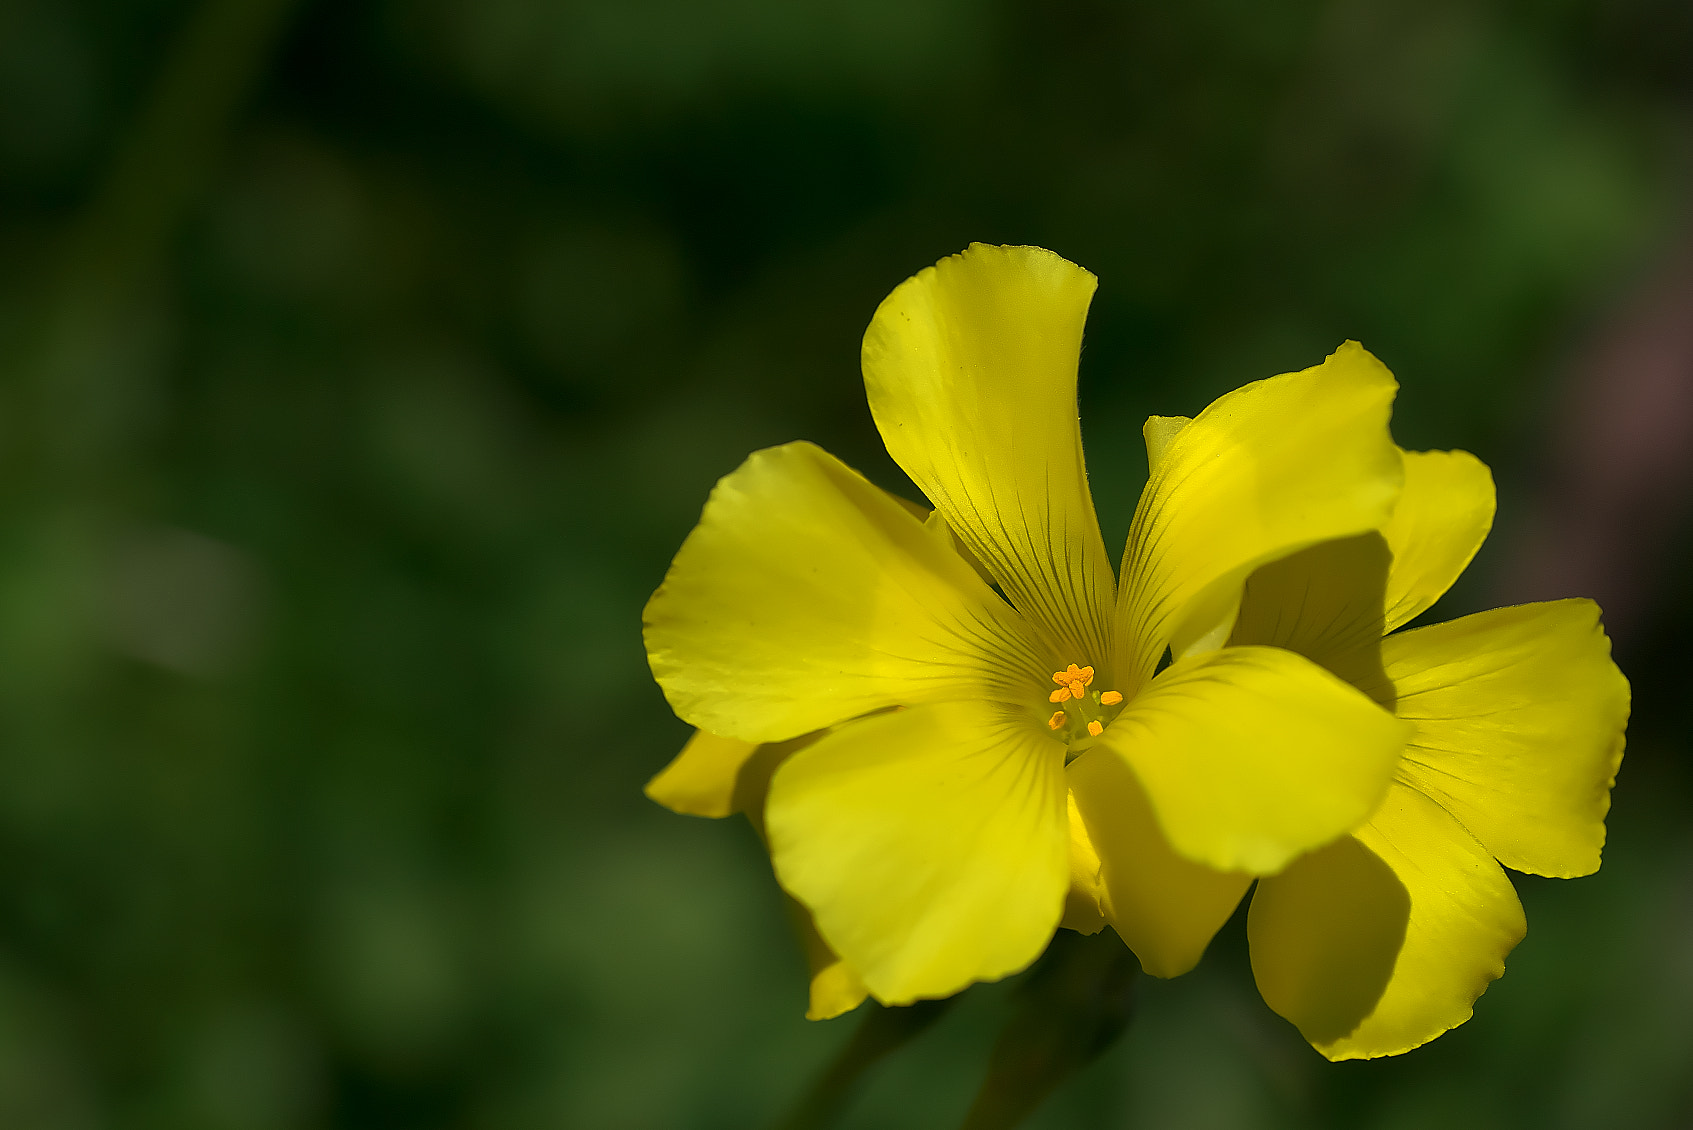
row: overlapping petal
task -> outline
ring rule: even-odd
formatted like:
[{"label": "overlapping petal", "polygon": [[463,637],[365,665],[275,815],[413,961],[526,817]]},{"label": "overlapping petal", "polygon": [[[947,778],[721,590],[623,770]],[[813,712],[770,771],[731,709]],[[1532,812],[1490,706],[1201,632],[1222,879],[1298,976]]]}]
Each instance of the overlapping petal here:
[{"label": "overlapping petal", "polygon": [[[1059,921],[1091,932],[1110,922],[1153,973],[1170,977],[1194,966],[1255,875],[1266,876],[1252,910],[1254,963],[1267,998],[1331,1058],[1391,1054],[1460,1023],[1521,933],[1521,911],[1491,852],[1526,869],[1573,875],[1595,867],[1628,698],[1590,609],[1512,610],[1386,639],[1445,592],[1487,534],[1494,503],[1487,469],[1465,453],[1399,453],[1386,432],[1393,377],[1352,342],[1317,367],[1246,386],[1192,418],[1153,417],[1145,429],[1150,471],[1116,585],[1090,500],[1076,415],[1076,367],[1094,277],[1048,251],[976,246],[907,281],[877,311],[862,350],[871,409],[891,453],[936,506],[932,515],[881,491],[810,444],[761,451],[721,482],[645,615],[649,661],[674,708],[703,731],[648,787],[655,800],[705,816],[747,811],[794,903],[813,973],[810,1016],[833,1016],[873,994],[888,1004],[939,996],[1022,969],[1040,953]],[[1046,700],[1053,670],[1079,672],[1059,713]]]},{"label": "overlapping petal", "polygon": [[649,781],[644,791],[649,798],[681,814],[720,818],[736,812],[735,795],[737,778],[742,768],[760,747],[757,743],[721,737],[699,729],[669,764]]},{"label": "overlapping petal", "polygon": [[1495,492],[1490,469],[1471,454],[1461,451],[1403,452],[1405,467],[1404,490],[1390,520],[1381,529],[1394,559],[1386,593],[1385,629],[1392,632],[1425,610],[1450,588],[1473,558],[1490,531],[1495,511]]},{"label": "overlapping petal", "polygon": [[1377,529],[1391,514],[1403,477],[1403,462],[1388,433],[1388,416],[1396,384],[1384,365],[1350,341],[1318,367],[1253,383],[1220,398],[1174,435],[1148,435],[1149,452],[1158,447],[1156,462],[1137,509],[1125,555],[1117,618],[1135,653],[1122,689],[1127,693],[1152,672],[1169,644],[1178,655],[1218,628],[1225,637],[1246,578],[1255,567],[1320,541]]},{"label": "overlapping petal", "polygon": [[1022,968],[1039,955],[1059,922],[1068,882],[1068,835],[1062,747],[1023,719],[983,703],[943,703],[869,717],[832,732],[785,761],[772,777],[765,823],[778,879],[811,911],[820,935],[881,1001],[895,1004],[948,995],[975,981],[994,980]]},{"label": "overlapping petal", "polygon": [[1504,970],[1504,958],[1527,931],[1522,909],[1509,880],[1487,850],[1440,806],[1411,788],[1395,784],[1382,808],[1356,834],[1356,847],[1338,847],[1296,863],[1286,874],[1262,882],[1251,909],[1248,925],[1254,971],[1265,1000],[1329,1059],[1367,1058],[1396,1054],[1421,1045],[1470,1018],[1475,1000]]},{"label": "overlapping petal", "polygon": [[1416,725],[1399,772],[1400,778],[1439,803],[1505,865],[1520,871],[1565,877],[1589,874],[1599,867],[1610,788],[1621,760],[1630,700],[1628,683],[1613,663],[1596,604],[1587,600],[1568,600],[1498,609],[1391,636],[1383,644],[1384,665],[1397,690],[1399,715]]},{"label": "overlapping petal", "polygon": [[1321,543],[1255,570],[1247,580],[1229,644],[1281,647],[1302,654],[1366,693],[1389,710],[1394,706],[1394,692],[1381,664],[1381,642],[1385,627],[1386,590],[1392,554],[1381,534],[1373,532]]},{"label": "overlapping petal", "polygon": [[818,933],[810,913],[802,904],[790,897],[787,901],[791,919],[799,936],[809,971],[807,1019],[816,1020],[830,1019],[857,1008],[868,997],[868,991],[855,971],[832,950]]},{"label": "overlapping petal", "polygon": [[1249,918],[1254,968],[1266,1000],[1330,1059],[1373,1057],[1406,1051],[1463,1022],[1524,931],[1521,907],[1499,864],[1550,875],[1583,875],[1598,868],[1609,790],[1621,756],[1629,696],[1590,601],[1567,601],[1499,610],[1379,639],[1438,600],[1472,558],[1492,523],[1493,487],[1487,468],[1463,452],[1406,453],[1407,482],[1400,506],[1381,533],[1319,545],[1257,570],[1248,582],[1231,643],[1273,643],[1309,655],[1391,708],[1414,729],[1386,803],[1353,838],[1314,853],[1259,886]]},{"label": "overlapping petal", "polygon": [[1108,666],[1114,582],[1086,480],[1077,412],[1076,381],[1083,323],[1096,285],[1094,275],[1050,252],[1032,247],[977,246],[926,269],[897,288],[878,308],[863,341],[862,362],[870,408],[890,453],[1020,611],[1042,628],[1052,646],[1074,659]]},{"label": "overlapping petal", "polygon": [[1227,920],[1252,881],[1252,875],[1217,871],[1179,856],[1164,837],[1140,781],[1119,755],[1097,748],[1082,755],[1068,767],[1068,777],[1077,815],[1083,822],[1096,871],[1092,885],[1098,913],[1137,955],[1145,972],[1167,978],[1187,972],[1197,964],[1214,934]]},{"label": "overlapping petal", "polygon": [[1257,569],[1248,580],[1230,643],[1282,646],[1306,655],[1391,707],[1394,694],[1380,667],[1379,639],[1431,606],[1461,574],[1487,535],[1495,508],[1491,473],[1478,459],[1462,451],[1404,452],[1405,484],[1392,516],[1380,531],[1322,543]]},{"label": "overlapping petal", "polygon": [[1156,471],[1172,441],[1192,422],[1192,418],[1183,416],[1154,416],[1147,417],[1142,429],[1143,439],[1147,450],[1149,478]]},{"label": "overlapping petal", "polygon": [[1405,942],[1411,913],[1411,896],[1392,868],[1354,836],[1347,836],[1294,862],[1284,873],[1262,880],[1252,899],[1248,925],[1254,975],[1264,1000],[1278,1013],[1293,1022],[1313,1045],[1326,1046],[1352,1032],[1373,1012],[1387,988]]},{"label": "overlapping petal", "polygon": [[1078,806],[1073,788],[1071,789],[1067,805],[1069,835],[1069,860],[1070,882],[1060,926],[1088,935],[1096,933],[1106,925],[1103,911],[1102,862]]},{"label": "overlapping petal", "polygon": [[1045,679],[1055,660],[1043,653],[1015,615],[966,562],[896,500],[814,445],[797,443],[758,452],[720,482],[643,616],[649,663],[678,716],[720,736],[753,742],[779,741],[892,705],[1025,694]]},{"label": "overlapping petal", "polygon": [[1403,746],[1408,728],[1357,690],[1305,658],[1275,647],[1234,647],[1179,659],[1135,697],[1085,756],[1116,756],[1136,773],[1162,831],[1180,855],[1218,870],[1273,874],[1297,856],[1336,838],[1365,819],[1380,801]]},{"label": "overlapping petal", "polygon": [[[676,758],[647,784],[646,793],[653,800],[683,814],[721,817],[742,811],[762,841],[766,839],[764,812],[770,781],[776,768],[788,757],[822,737],[820,732],[782,743],[757,744],[722,738],[702,730],[693,735]],[[790,896],[785,902],[810,970],[807,1019],[829,1019],[858,1007],[869,994],[859,977],[820,937],[808,909]]]}]

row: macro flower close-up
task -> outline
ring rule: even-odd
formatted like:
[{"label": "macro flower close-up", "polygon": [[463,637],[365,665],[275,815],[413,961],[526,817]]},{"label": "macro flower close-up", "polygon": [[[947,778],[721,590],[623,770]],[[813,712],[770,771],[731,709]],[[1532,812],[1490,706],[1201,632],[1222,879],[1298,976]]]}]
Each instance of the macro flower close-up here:
[{"label": "macro flower close-up", "polygon": [[1254,644],[1220,647],[1249,573],[1313,545],[1378,529],[1394,512],[1404,473],[1386,427],[1395,383],[1378,361],[1351,343],[1317,367],[1257,382],[1222,397],[1190,422],[1154,417],[1145,428],[1150,470],[1118,572],[1113,572],[1087,488],[1076,408],[1076,371],[1093,276],[1042,249],[974,246],[903,283],[877,310],[863,344],[869,406],[890,453],[936,508],[927,516],[805,442],[761,451],[720,482],[644,615],[651,669],[677,713],[703,733],[648,790],[681,811],[728,812],[737,777],[759,749],[790,742],[770,774],[761,823],[779,882],[808,911],[823,942],[870,994],[887,1004],[940,996],[1020,970],[1040,954],[1067,911],[1083,930],[1107,920],[1155,975],[1188,970],[1249,883],[1352,830],[1379,805],[1409,729],[1358,689],[1293,650]]},{"label": "macro flower close-up", "polygon": [[0,1130],[1690,1130],[1693,1107],[1693,523],[1693,19],[1682,0],[1225,3],[987,0],[10,0],[0,5]]}]

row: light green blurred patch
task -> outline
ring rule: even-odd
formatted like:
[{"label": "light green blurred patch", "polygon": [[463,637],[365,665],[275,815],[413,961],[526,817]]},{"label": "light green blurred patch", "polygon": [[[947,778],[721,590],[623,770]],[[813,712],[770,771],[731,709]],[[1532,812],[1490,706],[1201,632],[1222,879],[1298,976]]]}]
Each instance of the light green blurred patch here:
[{"label": "light green blurred patch", "polygon": [[0,1124],[25,1130],[95,1130],[103,1125],[98,1094],[97,1073],[79,1046],[73,1011],[70,1004],[37,982],[9,955],[0,961]]},{"label": "light green blurred patch", "polygon": [[842,1034],[838,1029],[803,1024],[805,972],[795,942],[787,937],[773,883],[750,849],[751,832],[740,820],[667,826],[656,813],[626,829],[578,829],[549,854],[535,849],[516,880],[508,971],[517,993],[546,1002],[552,1052],[523,1083],[494,1126],[548,1124],[619,1127],[759,1124],[773,1116],[771,1079],[803,1079]]},{"label": "light green blurred patch", "polygon": [[365,865],[361,873],[340,876],[320,895],[312,941],[320,991],[343,1036],[362,1057],[386,1070],[423,1070],[460,1051],[473,994],[471,952],[480,916],[471,894],[443,877]]},{"label": "light green blurred patch", "polygon": [[322,1119],[328,1088],[322,1050],[301,1018],[274,1002],[231,1000],[205,1018],[187,1045],[189,1051],[184,1070],[184,1106],[196,1124],[212,1130],[283,1130]]}]

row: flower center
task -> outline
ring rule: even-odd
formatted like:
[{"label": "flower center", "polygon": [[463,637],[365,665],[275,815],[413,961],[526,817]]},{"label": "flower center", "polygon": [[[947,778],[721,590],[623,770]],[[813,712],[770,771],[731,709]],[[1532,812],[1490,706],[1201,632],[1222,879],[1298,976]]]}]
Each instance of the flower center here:
[{"label": "flower center", "polygon": [[1098,691],[1090,689],[1096,675],[1092,666],[1079,666],[1071,662],[1065,670],[1053,673],[1052,679],[1059,687],[1048,696],[1051,703],[1065,705],[1052,714],[1047,723],[1049,728],[1062,739],[1072,743],[1086,737],[1098,737],[1121,710],[1123,696],[1115,690]]}]

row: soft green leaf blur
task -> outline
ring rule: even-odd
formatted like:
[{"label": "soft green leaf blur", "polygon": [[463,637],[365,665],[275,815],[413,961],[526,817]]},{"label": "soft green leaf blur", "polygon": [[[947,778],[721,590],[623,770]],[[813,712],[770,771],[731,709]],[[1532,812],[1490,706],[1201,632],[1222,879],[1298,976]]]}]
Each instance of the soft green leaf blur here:
[{"label": "soft green leaf blur", "polygon": [[[1345,337],[1363,340],[1403,381],[1396,431],[1406,447],[1468,447],[1496,468],[1501,528],[1441,615],[1529,597],[1591,595],[1605,603],[1638,698],[1603,871],[1583,881],[1522,880],[1531,932],[1467,1026],[1396,1061],[1327,1065],[1256,998],[1237,920],[1192,977],[1140,984],[1128,1034],[1038,1110],[1029,1127],[1635,1129],[1693,1124],[1693,879],[1685,568],[1693,457],[1693,292],[1688,283],[1693,16],[1672,0],[1202,0],[1186,4],[1071,0],[0,0],[0,1127],[18,1130],[741,1128],[774,1123],[846,1042],[858,1020],[804,1021],[804,969],[767,864],[745,822],[678,818],[639,793],[686,737],[645,670],[638,615],[715,481],[757,446],[815,440],[890,488],[911,491],[876,439],[858,378],[858,340],[878,300],[909,274],[974,240],[1047,245],[1100,275],[1081,373],[1085,440],[1108,537],[1119,545],[1144,473],[1143,417],[1191,413],[1238,383],[1316,363]],[[840,1125],[915,1130],[961,1121],[1019,991],[1015,982],[974,990],[870,1077]]]}]

